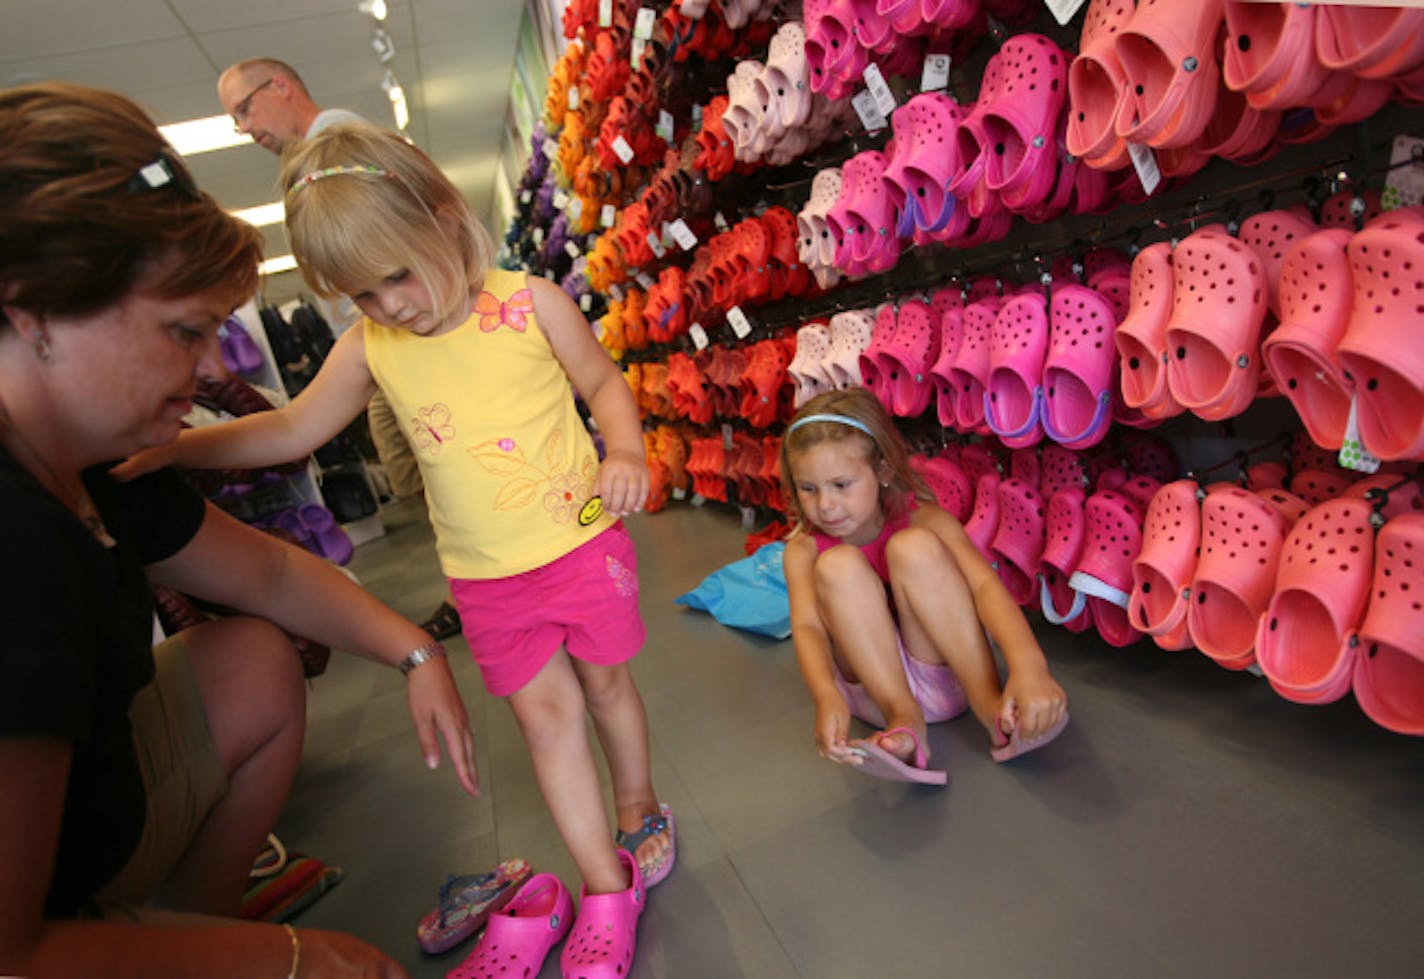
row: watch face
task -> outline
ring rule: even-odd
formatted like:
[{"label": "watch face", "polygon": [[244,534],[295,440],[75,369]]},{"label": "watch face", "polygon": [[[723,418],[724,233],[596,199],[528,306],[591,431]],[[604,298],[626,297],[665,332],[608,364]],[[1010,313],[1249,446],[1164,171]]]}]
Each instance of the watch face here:
[{"label": "watch face", "polygon": [[581,526],[589,526],[599,518],[604,512],[601,496],[594,496],[583,505],[578,516],[578,521]]}]

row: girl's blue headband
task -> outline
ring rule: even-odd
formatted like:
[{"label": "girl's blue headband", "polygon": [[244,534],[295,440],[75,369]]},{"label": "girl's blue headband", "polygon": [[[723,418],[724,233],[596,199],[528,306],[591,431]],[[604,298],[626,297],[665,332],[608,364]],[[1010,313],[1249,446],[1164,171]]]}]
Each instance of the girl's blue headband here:
[{"label": "girl's blue headband", "polygon": [[805,416],[793,422],[786,430],[787,435],[804,425],[814,422],[826,422],[840,424],[854,428],[864,433],[874,441],[876,436],[867,425],[856,419],[845,415],[821,413]]}]

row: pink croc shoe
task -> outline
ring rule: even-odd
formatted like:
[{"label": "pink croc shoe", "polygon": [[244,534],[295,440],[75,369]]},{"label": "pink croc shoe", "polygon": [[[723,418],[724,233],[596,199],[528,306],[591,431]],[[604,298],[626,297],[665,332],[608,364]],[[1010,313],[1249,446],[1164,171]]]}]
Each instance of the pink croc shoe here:
[{"label": "pink croc shoe", "polygon": [[1141,632],[1133,627],[1127,616],[1132,580],[1132,563],[1142,548],[1143,510],[1132,497],[1113,489],[1099,489],[1088,498],[1085,507],[1087,526],[1081,559],[1069,578],[1071,587],[1085,595],[1092,610],[1094,624],[1103,640],[1116,647],[1127,646],[1141,638]]},{"label": "pink croc shoe", "polygon": [[952,460],[943,456],[934,456],[920,460],[916,468],[933,493],[939,506],[962,523],[969,519],[973,507],[974,487],[965,471]]},{"label": "pink croc shoe", "polygon": [[934,390],[936,416],[942,427],[954,429],[958,427],[954,411],[954,392],[950,369],[963,338],[963,298],[958,288],[951,286],[937,291],[931,299],[931,307],[940,317],[939,327],[940,345],[930,369],[930,382]]},{"label": "pink croc shoe", "polygon": [[859,356],[859,373],[862,385],[873,393],[887,411],[893,414],[892,392],[890,388],[896,365],[890,353],[895,333],[898,329],[898,311],[894,303],[886,302],[877,307],[869,344]]},{"label": "pink croc shoe", "polygon": [[1043,367],[1049,344],[1048,302],[1040,289],[1013,296],[1000,309],[991,328],[989,343],[989,374],[983,397],[983,410],[986,423],[1007,447],[1016,448],[1036,444],[1044,437],[1040,417],[1043,394]]},{"label": "pink croc shoe", "polygon": [[1173,308],[1172,248],[1168,242],[1157,242],[1141,250],[1132,262],[1129,311],[1112,337],[1120,359],[1119,383],[1123,400],[1129,408],[1139,410],[1148,417],[1160,420],[1180,414],[1186,409],[1172,396],[1167,377],[1167,327]]},{"label": "pink croc shoe", "polygon": [[861,355],[871,344],[874,321],[874,316],[869,310],[850,310],[835,313],[830,319],[830,345],[824,361],[824,368],[837,390],[863,386],[860,370]]},{"label": "pink croc shoe", "polygon": [[1092,168],[1104,170],[1123,169],[1130,161],[1125,142],[1115,133],[1114,123],[1118,105],[1125,97],[1126,81],[1115,47],[1117,33],[1129,22],[1135,8],[1133,0],[1091,0],[1084,21],[1078,54],[1070,65],[1067,80],[1069,99],[1066,145],[1069,153],[1081,158]]},{"label": "pink croc shoe", "polygon": [[1192,646],[1186,622],[1189,594],[1197,560],[1201,529],[1201,505],[1197,498],[1198,485],[1193,479],[1181,479],[1160,487],[1147,507],[1142,550],[1132,565],[1133,583],[1127,616],[1134,627],[1147,634],[1163,649],[1180,650]]},{"label": "pink croc shoe", "polygon": [[1017,605],[1026,606],[1036,597],[1035,584],[1045,541],[1045,503],[1036,488],[1017,478],[1000,480],[998,488],[998,525],[990,544],[999,575]]},{"label": "pink croc shoe", "polygon": [[962,315],[962,340],[948,372],[955,392],[954,415],[960,432],[988,431],[984,413],[984,400],[988,379],[990,359],[990,338],[1001,303],[998,298],[987,298],[967,304]]},{"label": "pink croc shoe", "polygon": [[471,953],[459,966],[447,973],[446,979],[502,979],[510,975],[536,975],[549,952],[569,931],[574,919],[572,901],[569,893],[558,877],[550,873],[539,873],[529,878],[502,910],[490,917],[484,931]]},{"label": "pink croc shoe", "polygon": [[1355,634],[1365,611],[1374,563],[1374,530],[1370,522],[1371,506],[1359,497],[1330,500],[1308,511],[1287,536],[1279,563],[1274,593],[1258,625],[1255,644],[1257,662],[1273,688],[1284,698],[1301,703],[1324,704],[1340,699],[1350,689],[1356,652]]},{"label": "pink croc shoe", "polygon": [[1346,330],[1351,313],[1353,290],[1346,248],[1352,236],[1348,230],[1333,228],[1317,232],[1295,243],[1287,253],[1281,267],[1281,324],[1262,343],[1262,356],[1279,389],[1294,406],[1313,442],[1322,447],[1338,449],[1343,443],[1353,389],[1335,357],[1336,349]]},{"label": "pink croc shoe", "polygon": [[1058,145],[1055,136],[1066,97],[1068,58],[1052,40],[1040,34],[1018,34],[1008,40],[996,55],[1003,59],[1004,80],[983,112],[982,123],[988,142],[985,178],[988,188],[1007,197],[1017,197],[1016,210],[1024,210],[1048,198],[1058,173]]},{"label": "pink croc shoe", "polygon": [[1166,0],[1141,0],[1130,22],[1118,33],[1115,49],[1124,72],[1126,97],[1120,100],[1115,121],[1116,135],[1129,142],[1148,144],[1156,148],[1179,148],[1189,146],[1201,136],[1215,108],[1220,72],[1217,59],[1218,35],[1224,19],[1224,0],[1202,0],[1187,5]]},{"label": "pink croc shoe", "polygon": [[928,372],[939,351],[941,325],[928,302],[918,299],[909,299],[900,302],[896,330],[885,352],[892,367],[887,385],[892,413],[897,416],[910,418],[917,417],[927,409],[935,392]]},{"label": "pink croc shoe", "polygon": [[974,504],[969,519],[963,522],[966,533],[986,560],[993,563],[995,559],[990,544],[997,531],[999,520],[999,505],[998,488],[1001,476],[993,471],[983,473],[975,482]]},{"label": "pink croc shoe", "polygon": [[813,397],[832,389],[832,382],[824,367],[824,362],[829,352],[830,340],[830,329],[828,323],[812,322],[801,326],[796,333],[795,356],[786,369],[795,386],[794,406],[799,407]]},{"label": "pink croc shoe", "polygon": [[1377,535],[1369,606],[1359,632],[1360,645],[1353,676],[1354,695],[1365,713],[1379,725],[1399,733],[1424,736],[1424,617],[1419,609],[1420,595],[1424,590],[1424,514],[1401,515],[1388,521]]},{"label": "pink croc shoe", "polygon": [[1073,632],[1081,632],[1092,626],[1092,613],[1087,601],[1087,594],[1076,590],[1070,584],[1071,575],[1079,563],[1086,534],[1085,495],[1080,487],[1066,487],[1047,495],[1047,514],[1045,526],[1045,546],[1040,559],[1040,608],[1046,620],[1055,625],[1062,625]]},{"label": "pink croc shoe", "polygon": [[1041,423],[1049,438],[1069,448],[1086,449],[1102,441],[1111,425],[1111,409],[1116,353],[1114,342],[1115,321],[1112,306],[1097,290],[1082,285],[1070,284],[1054,288],[1050,304],[1051,340],[1044,366]]},{"label": "pink croc shoe", "polygon": [[1292,3],[1261,3],[1250,0],[1226,0],[1224,12],[1228,35],[1223,58],[1223,78],[1229,89],[1246,94],[1248,103],[1258,109],[1287,110],[1310,104],[1309,100],[1327,81],[1331,73],[1314,55],[1317,5]]},{"label": "pink croc shoe", "polygon": [[581,890],[578,914],[561,955],[560,964],[564,979],[626,979],[630,972],[635,951],[637,923],[645,905],[646,895],[640,871],[635,860],[626,850],[618,849],[619,862],[627,869],[630,882],[628,889],[611,893],[591,895]]}]

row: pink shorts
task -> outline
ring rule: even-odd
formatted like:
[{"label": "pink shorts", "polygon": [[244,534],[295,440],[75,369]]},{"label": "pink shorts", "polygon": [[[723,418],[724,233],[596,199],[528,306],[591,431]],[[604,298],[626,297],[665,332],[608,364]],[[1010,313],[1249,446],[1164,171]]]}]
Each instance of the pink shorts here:
[{"label": "pink shorts", "polygon": [[573,657],[595,664],[610,665],[630,660],[642,647],[647,632],[639,610],[635,548],[627,530],[620,522],[556,561],[520,574],[498,579],[451,579],[451,591],[462,622],[464,636],[491,695],[507,696],[519,690],[536,675],[561,646]]},{"label": "pink shorts", "polygon": [[[911,693],[921,708],[926,723],[935,723],[952,719],[968,709],[967,696],[951,669],[947,665],[926,663],[911,656],[897,634],[897,643]],[[837,670],[834,675],[837,687],[845,698],[852,715],[878,728],[883,728],[886,722],[878,707],[862,685],[850,682]]]}]

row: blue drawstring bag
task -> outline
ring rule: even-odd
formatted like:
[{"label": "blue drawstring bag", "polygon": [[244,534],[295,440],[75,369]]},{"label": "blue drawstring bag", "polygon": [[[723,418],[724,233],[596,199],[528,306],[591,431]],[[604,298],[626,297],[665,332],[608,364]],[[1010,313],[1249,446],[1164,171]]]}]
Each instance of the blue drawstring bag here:
[{"label": "blue drawstring bag", "polygon": [[789,602],[782,562],[785,544],[777,541],[762,546],[751,556],[734,562],[708,575],[698,587],[676,598],[677,604],[708,612],[722,624],[778,639],[786,639],[791,633]]}]

